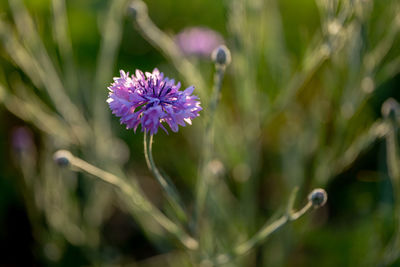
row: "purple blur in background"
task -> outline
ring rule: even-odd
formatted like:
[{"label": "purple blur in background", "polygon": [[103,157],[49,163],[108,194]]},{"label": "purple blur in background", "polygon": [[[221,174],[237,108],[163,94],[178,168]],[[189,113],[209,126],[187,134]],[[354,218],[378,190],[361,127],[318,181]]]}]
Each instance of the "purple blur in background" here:
[{"label": "purple blur in background", "polygon": [[30,129],[24,126],[20,126],[15,128],[12,130],[12,145],[13,149],[17,151],[17,152],[30,151],[34,149],[33,133]]},{"label": "purple blur in background", "polygon": [[204,27],[189,27],[191,28],[186,28],[178,34],[176,35],[175,40],[177,44],[181,50],[185,55],[202,57],[206,58],[210,58],[212,51],[220,45],[224,44],[224,40],[221,35],[217,32],[208,28]]}]

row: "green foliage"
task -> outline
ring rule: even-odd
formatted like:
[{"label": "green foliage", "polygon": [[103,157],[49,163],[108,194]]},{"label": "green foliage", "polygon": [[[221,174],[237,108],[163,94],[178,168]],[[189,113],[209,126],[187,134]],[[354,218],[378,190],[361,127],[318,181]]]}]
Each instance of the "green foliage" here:
[{"label": "green foliage", "polygon": [[[279,1],[275,0],[185,1],[148,1],[147,12],[133,18],[128,13],[129,1],[34,1],[11,0],[0,2],[0,96],[2,124],[1,161],[0,199],[1,237],[7,243],[6,226],[20,219],[8,216],[14,206],[23,205],[30,222],[19,226],[31,229],[32,252],[12,251],[4,263],[19,262],[12,255],[32,254],[29,264],[66,266],[89,265],[189,266],[198,263],[225,263],[246,266],[368,266],[396,264],[400,258],[398,129],[400,114],[396,100],[384,101],[390,97],[398,99],[400,60],[400,4],[395,0],[327,0]],[[194,84],[204,107],[199,121],[175,134],[156,136],[153,148],[149,147],[150,169],[155,170],[158,179],[166,174],[175,185],[187,217],[176,214],[176,207],[167,198],[146,167],[141,134],[126,131],[110,113],[106,104],[107,87],[119,69],[151,71],[156,66],[171,77],[176,76],[186,86]],[[213,63],[207,59],[198,59],[182,55],[171,37],[183,28],[197,25],[207,26],[221,32],[232,55],[232,64],[217,70],[214,90],[212,84]],[[329,194],[328,205],[311,214],[289,223],[312,207],[304,201],[314,187],[325,187]],[[61,148],[71,150],[72,166],[99,177],[108,184],[89,179],[87,175],[60,168],[53,163],[53,153]],[[12,130],[23,124],[34,132],[33,148],[19,151],[12,147]],[[300,188],[296,201],[290,192],[296,187]]]}]

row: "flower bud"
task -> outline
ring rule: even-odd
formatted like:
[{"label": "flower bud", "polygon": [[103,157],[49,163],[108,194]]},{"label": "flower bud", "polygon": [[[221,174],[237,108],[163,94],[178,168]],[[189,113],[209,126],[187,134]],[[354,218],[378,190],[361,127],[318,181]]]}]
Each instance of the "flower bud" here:
[{"label": "flower bud", "polygon": [[395,118],[397,114],[399,111],[399,104],[395,99],[391,98],[388,98],[382,105],[381,111],[382,115],[386,118],[390,118],[389,117]]},{"label": "flower bud", "polygon": [[66,167],[70,165],[70,162],[73,156],[72,155],[69,151],[63,150],[59,150],[54,154],[53,158],[56,164],[57,164],[61,167]]},{"label": "flower bud", "polygon": [[135,19],[137,19],[141,16],[146,15],[148,10],[147,9],[147,5],[141,0],[133,0],[129,6],[128,9],[129,14]]},{"label": "flower bud", "polygon": [[318,188],[319,189],[314,189],[308,196],[308,200],[312,203],[313,207],[317,208],[323,206],[327,201],[328,196],[327,195],[326,191],[324,189]]},{"label": "flower bud", "polygon": [[212,54],[212,59],[216,64],[226,66],[230,64],[231,60],[231,55],[229,50],[225,45],[221,45],[215,49]]}]

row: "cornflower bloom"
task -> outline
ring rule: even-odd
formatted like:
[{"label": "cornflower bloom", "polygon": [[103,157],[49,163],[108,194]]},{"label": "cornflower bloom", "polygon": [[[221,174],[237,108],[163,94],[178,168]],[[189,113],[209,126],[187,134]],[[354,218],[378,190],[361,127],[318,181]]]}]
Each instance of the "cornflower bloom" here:
[{"label": "cornflower bloom", "polygon": [[191,125],[191,119],[198,117],[201,110],[200,103],[197,96],[191,95],[194,89],[193,85],[182,91],[178,91],[181,85],[179,81],[176,85],[174,80],[164,76],[158,69],[154,69],[152,73],[147,72],[144,74],[141,70],[136,70],[136,76],[130,76],[122,70],[120,72],[120,77],[115,77],[113,83],[108,88],[110,92],[107,101],[113,114],[120,118],[121,124],[125,124],[127,129],[132,129],[136,132],[137,127],[141,124],[142,132],[150,133],[151,135],[156,134],[159,128],[163,129],[167,134],[168,132],[162,123],[167,123],[173,132],[178,132],[178,125],[186,126],[185,122]]}]

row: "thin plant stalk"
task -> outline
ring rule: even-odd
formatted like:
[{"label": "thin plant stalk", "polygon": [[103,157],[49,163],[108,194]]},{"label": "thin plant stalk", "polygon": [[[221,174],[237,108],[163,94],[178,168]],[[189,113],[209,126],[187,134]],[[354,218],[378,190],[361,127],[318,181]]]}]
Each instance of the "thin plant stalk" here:
[{"label": "thin plant stalk", "polygon": [[[395,225],[396,229],[392,239],[388,247],[385,251],[384,259],[385,265],[389,265],[393,263],[400,255],[400,251],[399,247],[400,243],[400,166],[400,161],[397,136],[398,131],[397,120],[396,116],[397,110],[393,110],[398,108],[397,103],[395,103],[396,107],[392,107],[393,109],[387,111],[386,117],[387,116],[386,120],[390,126],[390,129],[386,136],[386,146],[387,160],[388,172],[391,179],[393,189],[394,199],[394,203]],[[390,106],[387,104],[394,104],[387,101],[383,106],[383,110],[385,107],[385,105]],[[393,99],[389,99],[390,102]]]},{"label": "thin plant stalk", "polygon": [[196,250],[198,247],[198,242],[190,236],[178,225],[172,221],[161,212],[141,193],[139,189],[118,176],[105,171],[83,160],[72,155],[69,151],[62,150],[55,153],[55,160],[64,162],[67,161],[71,168],[90,174],[111,185],[123,194],[129,202],[129,204],[147,214],[152,218],[168,232],[178,239],[187,250]]},{"label": "thin plant stalk", "polygon": [[333,165],[333,168],[331,168],[332,174],[331,176],[337,175],[341,173],[351,166],[361,153],[367,149],[374,142],[378,139],[387,136],[390,130],[390,128],[387,122],[378,120],[364,133],[359,135],[359,136]]},{"label": "thin plant stalk", "polygon": [[68,33],[69,29],[68,22],[65,0],[52,0],[53,20],[53,29],[55,37],[60,53],[60,55],[64,64],[65,76],[66,77],[65,82],[69,90],[73,92],[76,98],[78,91],[78,84],[76,68],[75,67],[71,40]]},{"label": "thin plant stalk", "polygon": [[166,34],[157,27],[148,15],[146,4],[140,0],[133,0],[130,6],[137,27],[142,36],[146,39],[156,48],[169,59],[171,60],[175,67],[187,81],[187,82],[196,84],[201,99],[205,94],[206,84],[201,75],[197,75],[198,71],[192,63],[185,58],[174,41]]},{"label": "thin plant stalk", "polygon": [[304,215],[314,207],[315,208],[319,207],[314,204],[310,198],[306,205],[298,211],[293,210],[294,201],[298,190],[298,188],[295,188],[290,196],[287,208],[287,212],[281,217],[272,223],[267,223],[252,237],[248,240],[240,244],[233,249],[232,252],[218,255],[212,262],[215,265],[220,265],[225,264],[229,262],[238,257],[243,256],[256,246],[264,241],[272,234],[278,230],[289,222],[294,221],[298,219]]},{"label": "thin plant stalk", "polygon": [[15,62],[19,67],[31,80],[34,85],[39,88],[43,87],[43,83],[40,77],[41,77],[40,71],[42,71],[38,63],[34,60],[32,55],[26,50],[17,38],[10,24],[0,18],[0,40],[5,50],[9,55],[11,60]]},{"label": "thin plant stalk", "polygon": [[183,207],[178,193],[176,189],[170,180],[163,176],[158,169],[154,161],[152,153],[153,135],[150,135],[149,140],[148,139],[146,131],[144,134],[144,152],[147,166],[163,189],[166,195],[166,197],[171,206],[180,220],[187,221],[187,217]]},{"label": "thin plant stalk", "polygon": [[0,82],[0,103],[4,104],[5,108],[16,116],[25,121],[29,121],[30,122],[45,133],[51,136],[56,137],[61,141],[67,144],[78,144],[78,140],[75,139],[73,135],[71,135],[68,126],[65,122],[58,118],[58,116],[50,111],[43,110],[43,105],[31,100],[36,100],[33,95],[29,95],[31,101],[24,100],[19,97],[9,93],[5,90],[4,86]]},{"label": "thin plant stalk", "polygon": [[225,71],[225,66],[216,64],[216,71],[214,75],[214,82],[213,91],[210,102],[208,110],[209,116],[207,121],[204,135],[202,155],[199,172],[197,187],[196,203],[197,207],[196,213],[199,219],[203,211],[206,200],[208,189],[209,184],[210,174],[207,169],[208,164],[212,157],[214,133],[214,119],[217,107],[220,99],[221,93],[222,83]]},{"label": "thin plant stalk", "polygon": [[81,142],[85,142],[91,131],[86,120],[79,110],[66,93],[62,82],[57,71],[44,46],[34,26],[33,21],[21,0],[11,0],[9,1],[12,13],[16,23],[18,33],[22,39],[24,44],[28,49],[26,50],[32,54],[32,60],[37,61],[36,66],[40,66],[42,71],[38,72],[40,79],[57,109],[63,116],[70,125],[75,134],[79,137]]},{"label": "thin plant stalk", "polygon": [[104,144],[97,147],[97,153],[99,153],[103,156],[107,155],[108,147],[105,145],[109,142],[103,142],[111,137],[111,131],[109,119],[109,115],[105,108],[105,102],[106,94],[104,91],[104,87],[112,73],[116,58],[122,36],[123,21],[124,17],[120,15],[125,12],[123,12],[128,0],[117,0],[112,2],[111,0],[102,29],[102,37],[94,81],[93,88],[93,97],[94,101],[93,106],[93,120],[95,135],[99,139],[97,143]]}]

